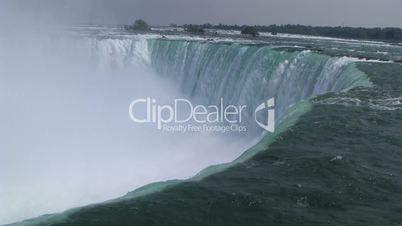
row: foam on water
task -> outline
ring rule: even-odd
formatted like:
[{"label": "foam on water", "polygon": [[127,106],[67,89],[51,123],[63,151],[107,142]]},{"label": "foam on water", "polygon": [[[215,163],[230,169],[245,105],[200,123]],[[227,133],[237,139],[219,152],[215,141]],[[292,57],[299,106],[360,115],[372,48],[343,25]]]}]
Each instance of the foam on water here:
[{"label": "foam on water", "polygon": [[[6,97],[3,106],[13,112],[2,119],[1,137],[14,137],[1,143],[1,153],[0,176],[7,186],[1,186],[0,195],[1,222],[9,222],[117,197],[148,183],[171,179],[187,179],[208,166],[233,161],[266,133],[254,123],[253,108],[272,97],[276,98],[277,123],[284,129],[293,123],[299,109],[308,109],[304,101],[321,93],[343,91],[355,86],[367,86],[371,84],[365,75],[354,66],[356,59],[345,57],[332,57],[307,51],[297,52],[278,51],[271,48],[233,43],[214,43],[198,37],[175,36],[173,40],[157,39],[158,35],[135,35],[119,34],[115,36],[78,37],[48,41],[40,40],[36,43],[30,40],[5,48],[13,55],[0,57],[7,59],[9,64],[1,69],[1,77],[6,88],[1,91]],[[166,102],[176,97],[191,97],[196,103],[215,104],[223,97],[230,104],[248,104],[250,111],[245,113],[245,120],[249,129],[248,137],[243,140],[217,137],[213,134],[200,134],[168,135],[155,132],[155,128],[142,127],[131,123],[126,113],[131,100],[143,96],[154,96]],[[248,158],[256,152],[248,152]]]}]

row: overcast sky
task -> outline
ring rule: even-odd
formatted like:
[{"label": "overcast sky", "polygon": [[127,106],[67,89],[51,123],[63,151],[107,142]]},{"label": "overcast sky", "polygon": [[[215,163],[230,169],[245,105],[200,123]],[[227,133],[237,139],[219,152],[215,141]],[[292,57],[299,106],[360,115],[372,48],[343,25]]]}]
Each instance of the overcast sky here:
[{"label": "overcast sky", "polygon": [[363,26],[367,27],[384,26],[402,27],[402,0],[0,0],[1,10],[29,13],[34,16],[61,23],[127,24],[138,18],[142,18],[154,25],[167,25],[171,23],[181,24],[185,23],[240,24],[259,25],[282,24],[326,25],[335,26],[343,25],[348,26]]}]

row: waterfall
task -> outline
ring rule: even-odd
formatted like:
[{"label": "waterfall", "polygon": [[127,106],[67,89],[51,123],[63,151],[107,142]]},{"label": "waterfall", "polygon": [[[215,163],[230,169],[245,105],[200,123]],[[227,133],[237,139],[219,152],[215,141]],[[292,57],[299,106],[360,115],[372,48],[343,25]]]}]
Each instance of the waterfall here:
[{"label": "waterfall", "polygon": [[243,116],[250,132],[261,132],[261,128],[257,128],[253,119],[254,115],[254,109],[260,104],[270,98],[274,97],[276,101],[276,121],[280,123],[285,117],[288,109],[299,102],[327,92],[333,92],[344,91],[356,86],[366,86],[370,84],[366,75],[357,69],[354,63],[356,59],[345,57],[333,57],[312,52],[308,50],[304,51],[279,51],[266,46],[247,45],[236,43],[215,43],[195,41],[138,38],[136,39],[102,39],[93,41],[94,50],[101,65],[108,65],[114,67],[121,67],[128,64],[139,63],[150,66],[161,76],[167,77],[174,81],[183,93],[204,104],[217,104],[222,97],[227,103],[238,105],[247,104],[249,107]]},{"label": "waterfall", "polygon": [[[348,90],[353,87],[371,85],[366,75],[357,69],[352,58],[327,56],[309,51],[279,51],[266,46],[182,40],[157,39],[150,35],[132,35],[128,36],[98,37],[87,36],[38,39],[19,39],[0,53],[2,82],[2,104],[4,109],[13,109],[4,113],[1,134],[9,138],[0,143],[1,150],[6,150],[0,160],[5,184],[2,188],[2,204],[4,211],[0,215],[0,222],[14,221],[118,197],[138,187],[158,181],[189,178],[209,166],[221,164],[207,169],[191,179],[198,179],[249,158],[259,151],[266,149],[276,136],[294,124],[298,117],[310,109],[309,98],[327,92]],[[174,98],[184,96],[199,104],[217,105],[222,98],[226,104],[248,105],[243,120],[247,127],[247,134],[228,136],[218,136],[213,133],[164,133],[151,126],[133,123],[126,112],[132,99],[152,96],[169,101]],[[265,133],[254,120],[254,109],[271,98],[275,98],[276,129],[274,134]],[[128,195],[136,196],[162,189],[170,183],[155,184]],[[261,114],[258,119],[266,119],[267,115]]]}]

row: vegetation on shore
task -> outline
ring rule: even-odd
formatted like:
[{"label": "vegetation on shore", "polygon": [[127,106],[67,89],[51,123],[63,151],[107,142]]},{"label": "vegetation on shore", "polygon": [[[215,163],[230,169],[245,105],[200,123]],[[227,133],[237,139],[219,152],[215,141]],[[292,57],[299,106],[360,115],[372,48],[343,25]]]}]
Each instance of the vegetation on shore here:
[{"label": "vegetation on shore", "polygon": [[250,35],[254,37],[258,36],[259,34],[259,33],[255,27],[249,26],[243,26],[241,30],[241,34],[246,35]]},{"label": "vegetation on shore", "polygon": [[135,21],[132,25],[126,26],[125,25],[125,29],[130,30],[143,31],[147,31],[151,30],[149,25],[143,20],[141,19],[139,19]]},{"label": "vegetation on shore", "polygon": [[[221,24],[217,25],[205,24],[200,25],[192,24],[185,24],[182,26],[186,32],[200,34],[205,33],[205,29],[237,30],[242,32],[240,33],[246,35],[258,36],[260,32],[269,32],[275,35],[278,33],[306,35],[342,38],[364,39],[373,40],[396,41],[402,41],[402,28],[381,28],[343,27],[314,26],[296,25],[275,25],[265,26],[257,25],[253,26],[227,25]],[[125,26],[125,29],[139,31],[147,31],[151,30],[149,25],[143,19],[138,19],[131,25]],[[178,27],[175,23],[174,27]]]},{"label": "vegetation on shore", "polygon": [[[322,36],[340,38],[368,39],[375,40],[398,41],[402,41],[402,29],[398,28],[370,28],[340,27],[342,26],[334,27],[322,27],[316,26],[294,25],[277,25],[263,26],[257,25],[255,26],[251,26],[254,29],[258,32],[269,32],[273,34],[281,33],[305,35]],[[243,31],[246,27],[250,27],[250,26],[230,25],[222,25],[224,24],[214,25],[209,24],[197,25],[186,24],[182,26],[185,28],[192,26],[197,26],[203,29],[215,29],[232,30],[236,30]]]},{"label": "vegetation on shore", "polygon": [[204,33],[205,31],[201,26],[195,25],[190,25],[185,27],[186,32],[193,33]]}]

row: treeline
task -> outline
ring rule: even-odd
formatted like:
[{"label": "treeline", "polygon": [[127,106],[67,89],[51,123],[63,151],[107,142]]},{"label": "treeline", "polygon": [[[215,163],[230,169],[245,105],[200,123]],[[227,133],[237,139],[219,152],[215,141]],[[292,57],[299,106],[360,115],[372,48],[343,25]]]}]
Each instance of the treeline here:
[{"label": "treeline", "polygon": [[142,31],[150,31],[151,29],[149,25],[144,20],[140,19],[136,20],[132,25],[127,25],[123,27],[127,30]]},{"label": "treeline", "polygon": [[[259,32],[271,32],[272,34],[283,33],[305,35],[322,36],[340,38],[368,39],[377,40],[402,41],[402,29],[398,28],[366,28],[344,27],[320,27],[300,25],[279,25],[261,26],[257,25],[252,27]],[[228,25],[220,24],[218,25],[205,24],[201,25],[196,25],[203,29],[212,29],[235,30],[244,30],[244,28],[248,26],[232,25]],[[193,25],[186,24],[182,26],[185,28]]]}]

